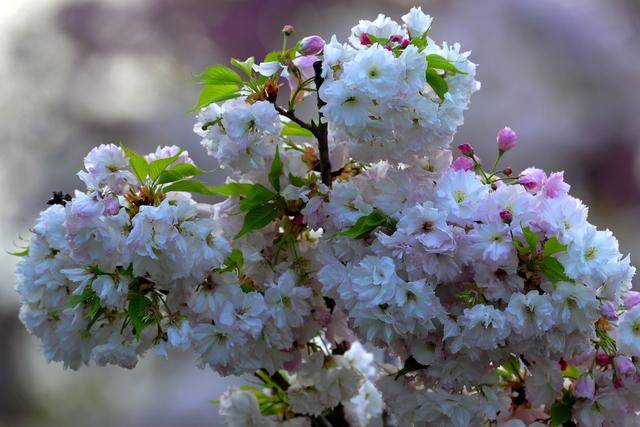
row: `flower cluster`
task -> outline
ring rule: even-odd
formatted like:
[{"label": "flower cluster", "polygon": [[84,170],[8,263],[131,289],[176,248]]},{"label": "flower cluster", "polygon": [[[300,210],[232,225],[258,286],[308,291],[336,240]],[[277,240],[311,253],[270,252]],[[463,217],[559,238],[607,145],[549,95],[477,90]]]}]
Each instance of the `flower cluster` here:
[{"label": "flower cluster", "polygon": [[[485,170],[465,145],[474,171],[453,167],[442,170],[439,175],[413,167],[378,162],[347,181],[335,184],[322,207],[327,213],[321,225],[327,237],[321,243],[318,278],[324,294],[332,298],[348,316],[359,339],[374,343],[400,358],[402,371],[412,372],[403,383],[386,377],[379,382],[389,409],[399,417],[401,426],[427,420],[429,425],[479,425],[485,420],[500,421],[523,405],[539,415],[573,392],[571,406],[585,425],[600,425],[596,420],[611,420],[622,410],[626,420],[635,419],[636,379],[615,369],[614,360],[624,360],[630,370],[636,368],[629,357],[638,355],[627,343],[638,341],[633,332],[634,310],[625,312],[624,299],[628,297],[634,270],[628,257],[623,257],[611,232],[599,230],[587,221],[587,207],[570,195],[562,173],[547,174],[531,167],[517,177]],[[598,383],[589,396],[579,395],[583,382]],[[601,392],[603,399],[616,398],[616,406],[608,408],[597,402]],[[522,392],[522,404],[512,399],[514,392]],[[577,381],[563,384],[563,377]],[[413,183],[406,187],[394,183]]]},{"label": "flower cluster", "polygon": [[[478,83],[474,80],[475,66],[457,44],[438,46],[427,36],[432,19],[415,7],[398,23],[382,15],[353,27],[347,44],[310,35],[287,49],[294,27],[283,27],[283,50],[268,53],[262,62],[232,59],[233,69],[217,64],[197,76],[203,87],[194,130],[217,165],[228,172],[225,185],[210,187],[196,178],[203,173],[179,147],[160,147],[146,157],[116,145],[102,145],[89,152],[79,176],[87,188],[72,196],[56,193],[33,227],[34,236],[19,263],[17,288],[23,302],[19,318],[42,342],[45,357],[75,369],[89,362],[132,367],[149,348],[168,358],[171,351],[192,349],[200,364],[225,375],[255,373],[255,384],[229,390],[219,399],[221,418],[230,426],[370,425],[384,419],[397,425],[443,426],[496,425],[515,427],[548,425],[625,426],[637,425],[640,397],[640,294],[630,290],[635,270],[611,233],[589,223],[585,204],[571,195],[563,173],[527,168],[519,174],[498,165],[518,144],[518,135],[508,127],[497,132],[497,160],[487,169],[470,144],[459,144],[457,159],[448,148]],[[314,101],[317,117],[303,120],[295,109],[306,100]],[[221,198],[212,204],[194,202],[192,193]]]},{"label": "flower cluster", "polygon": [[325,47],[322,76],[326,79],[320,90],[321,99],[327,104],[320,109],[328,119],[336,144],[346,143],[352,157],[362,161],[391,160],[397,162],[405,162],[415,156],[426,156],[435,149],[448,147],[456,130],[463,123],[463,113],[468,106],[471,94],[479,89],[479,83],[474,79],[476,65],[468,60],[469,53],[461,53],[459,44],[438,46],[427,35],[432,19],[417,7],[402,17],[402,25],[381,14],[373,21],[363,20],[351,30],[350,45],[338,43],[335,35]]}]

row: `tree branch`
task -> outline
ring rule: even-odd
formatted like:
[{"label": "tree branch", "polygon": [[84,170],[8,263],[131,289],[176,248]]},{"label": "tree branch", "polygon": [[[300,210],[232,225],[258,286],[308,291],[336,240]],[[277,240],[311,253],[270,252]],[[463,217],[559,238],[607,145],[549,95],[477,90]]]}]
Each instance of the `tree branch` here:
[{"label": "tree branch", "polygon": [[320,97],[319,90],[324,81],[322,75],[322,61],[317,61],[313,64],[315,75],[313,78],[316,88],[318,113],[318,124],[313,121],[309,124],[298,118],[292,109],[286,110],[280,106],[273,99],[272,102],[275,109],[280,115],[289,119],[303,128],[312,132],[318,142],[321,178],[323,183],[330,187],[332,182],[331,169],[328,144],[328,127],[327,123],[323,121],[323,114],[320,110],[326,103]]},{"label": "tree branch", "polygon": [[274,103],[274,106],[276,110],[280,115],[285,117],[289,119],[297,124],[303,128],[308,130],[315,134],[313,126],[303,121],[297,117],[293,111],[284,109],[280,106]]},{"label": "tree branch", "polygon": [[312,126],[316,129],[314,133],[318,142],[318,146],[320,158],[320,169],[322,181],[325,185],[330,186],[332,182],[328,143],[328,127],[327,123],[323,121],[323,113],[319,110],[326,104],[320,97],[319,90],[324,81],[322,75],[322,61],[316,61],[313,65],[315,73],[314,81],[316,86],[317,104],[319,112],[318,123],[312,122]]}]

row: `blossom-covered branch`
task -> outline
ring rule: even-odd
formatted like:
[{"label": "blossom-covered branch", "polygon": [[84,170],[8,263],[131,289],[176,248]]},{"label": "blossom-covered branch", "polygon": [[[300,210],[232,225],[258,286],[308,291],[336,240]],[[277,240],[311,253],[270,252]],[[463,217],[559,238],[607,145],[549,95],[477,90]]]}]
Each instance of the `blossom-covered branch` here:
[{"label": "blossom-covered branch", "polygon": [[[90,151],[78,176],[86,186],[72,195],[56,192],[33,226],[34,237],[21,252],[16,288],[22,300],[20,321],[41,340],[45,358],[75,369],[91,362],[132,368],[149,350],[168,358],[174,351],[192,350],[199,364],[223,375],[253,374],[248,385],[226,391],[218,401],[222,419],[229,426],[364,426],[377,423],[404,426],[637,426],[640,397],[640,295],[630,289],[635,270],[610,231],[598,229],[588,221],[587,206],[571,195],[563,173],[530,168],[518,173],[500,164],[519,144],[517,133],[506,127],[497,133],[495,159],[485,164],[469,143],[458,144],[455,158],[450,147],[473,93],[481,87],[475,79],[476,66],[458,44],[436,44],[428,35],[433,20],[418,7],[410,10],[399,23],[383,15],[354,25],[347,43],[311,35],[288,47],[294,27],[283,27],[283,46],[259,61],[231,59],[230,66],[214,65],[196,76],[202,87],[194,130],[216,166],[228,174],[224,185],[211,187],[198,179],[206,171],[196,166],[187,152],[173,145],[143,156],[124,146],[103,144]],[[298,116],[297,108],[306,101],[314,111],[311,119]],[[284,84],[289,86],[287,101],[282,102]],[[210,203],[196,203],[194,193]]]}]

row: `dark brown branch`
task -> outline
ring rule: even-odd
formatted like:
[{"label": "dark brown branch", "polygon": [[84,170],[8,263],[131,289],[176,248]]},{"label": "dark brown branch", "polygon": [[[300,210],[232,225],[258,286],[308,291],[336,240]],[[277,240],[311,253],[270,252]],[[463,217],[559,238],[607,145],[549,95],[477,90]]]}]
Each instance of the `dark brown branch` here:
[{"label": "dark brown branch", "polygon": [[318,142],[318,146],[320,158],[320,169],[322,181],[325,185],[330,186],[332,182],[328,143],[328,127],[327,123],[323,121],[323,113],[320,111],[326,103],[321,99],[319,90],[324,80],[322,76],[322,61],[316,61],[313,65],[315,73],[314,81],[316,86],[317,104],[319,112],[319,118],[318,123],[312,122],[312,126],[316,129],[314,133]]},{"label": "dark brown branch", "polygon": [[320,110],[326,103],[320,98],[319,91],[320,87],[324,81],[322,75],[322,61],[318,61],[313,64],[315,75],[313,79],[316,87],[318,114],[318,124],[313,121],[309,124],[298,118],[292,110],[286,110],[277,104],[275,99],[271,100],[276,110],[280,115],[289,119],[303,128],[312,132],[318,142],[319,157],[320,163],[320,172],[322,181],[325,185],[330,186],[332,182],[331,169],[328,144],[328,127],[327,123],[323,121],[323,114]]},{"label": "dark brown branch", "polygon": [[274,107],[279,114],[289,119],[297,124],[303,128],[310,131],[315,134],[314,127],[311,125],[303,121],[296,116],[293,111],[283,109],[282,107],[274,103]]}]

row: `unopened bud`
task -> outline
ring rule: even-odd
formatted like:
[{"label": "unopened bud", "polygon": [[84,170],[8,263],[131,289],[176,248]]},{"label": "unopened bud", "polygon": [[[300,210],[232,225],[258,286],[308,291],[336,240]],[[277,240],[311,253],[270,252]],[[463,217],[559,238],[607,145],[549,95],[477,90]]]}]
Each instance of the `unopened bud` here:
[{"label": "unopened bud", "polygon": [[392,35],[389,40],[392,42],[397,43],[399,43],[403,41],[404,37],[401,35]]},{"label": "unopened bud", "polygon": [[509,224],[511,223],[513,219],[513,215],[511,211],[507,210],[503,210],[499,212],[500,217],[504,223]]},{"label": "unopened bud", "polygon": [[290,36],[295,32],[295,28],[293,25],[287,24],[288,25],[284,25],[282,29],[282,33],[286,36]]},{"label": "unopened bud", "polygon": [[599,351],[596,356],[596,360],[595,361],[598,366],[605,367],[609,365],[613,360],[612,356],[610,356],[606,353],[602,351]]},{"label": "unopened bud", "polygon": [[458,149],[462,154],[466,156],[471,157],[474,155],[474,151],[471,145],[467,143],[465,143],[458,145]]},{"label": "unopened bud", "polygon": [[367,33],[361,33],[359,37],[359,40],[362,45],[368,46],[372,44],[372,41],[370,37]]},{"label": "unopened bud", "polygon": [[497,141],[498,147],[500,151],[507,151],[515,147],[517,143],[517,136],[515,132],[509,127],[505,127],[499,131],[497,135]]},{"label": "unopened bud", "polygon": [[324,48],[325,44],[325,40],[321,37],[317,35],[314,35],[303,38],[300,43],[300,51],[302,55],[306,56],[319,54]]},{"label": "unopened bud", "polygon": [[510,176],[514,173],[513,172],[512,168],[508,167],[504,169],[502,171],[505,176]]},{"label": "unopened bud", "polygon": [[410,45],[410,40],[406,38],[405,38],[400,45],[400,47],[404,49],[405,48]]},{"label": "unopened bud", "polygon": [[279,88],[277,82],[274,82],[270,80],[265,84],[265,94],[266,100],[272,103],[275,103],[278,95]]}]

